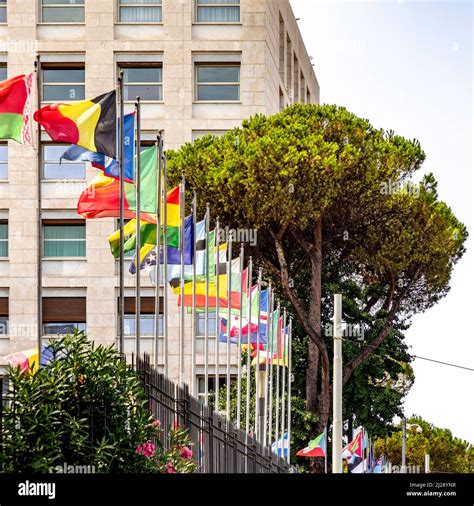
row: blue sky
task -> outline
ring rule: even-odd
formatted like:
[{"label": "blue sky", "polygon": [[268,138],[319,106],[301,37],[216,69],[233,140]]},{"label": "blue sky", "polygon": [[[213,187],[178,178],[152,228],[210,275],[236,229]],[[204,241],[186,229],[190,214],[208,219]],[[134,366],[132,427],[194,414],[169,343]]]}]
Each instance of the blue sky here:
[{"label": "blue sky", "polygon": [[[437,180],[440,198],[449,204],[457,216],[473,235],[473,154],[472,147],[473,125],[473,3],[469,1],[378,1],[290,0],[303,36],[308,53],[312,56],[315,70],[321,89],[321,102],[342,105],[357,115],[369,119],[374,126],[392,130],[405,137],[418,139],[427,156],[423,167],[414,180],[419,180],[424,173],[433,172]],[[406,335],[413,354],[474,367],[474,333],[469,323],[474,298],[472,294],[473,268],[473,241],[470,237],[467,243],[468,251],[455,268],[448,296],[427,312],[414,317],[412,326]],[[416,382],[404,403],[407,416],[416,413],[439,426],[450,428],[455,435],[474,443],[474,373],[415,359],[414,366]]]}]

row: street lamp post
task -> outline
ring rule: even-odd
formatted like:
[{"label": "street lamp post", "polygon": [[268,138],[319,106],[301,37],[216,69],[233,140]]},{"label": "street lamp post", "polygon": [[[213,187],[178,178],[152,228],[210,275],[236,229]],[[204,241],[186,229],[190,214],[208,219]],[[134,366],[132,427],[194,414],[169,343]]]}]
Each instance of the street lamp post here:
[{"label": "street lamp post", "polygon": [[416,432],[420,435],[423,431],[422,427],[417,424],[407,424],[405,416],[402,420],[402,453],[401,474],[407,474],[406,459],[406,449],[407,429],[410,430],[416,427]]}]

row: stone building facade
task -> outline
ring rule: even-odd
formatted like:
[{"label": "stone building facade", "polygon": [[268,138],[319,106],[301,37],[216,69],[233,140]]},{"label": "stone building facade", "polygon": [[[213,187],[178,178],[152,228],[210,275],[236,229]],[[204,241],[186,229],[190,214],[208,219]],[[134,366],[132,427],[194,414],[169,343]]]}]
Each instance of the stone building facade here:
[{"label": "stone building facade", "polygon": [[[218,134],[239,125],[242,120],[256,113],[274,114],[292,102],[319,103],[319,86],[288,0],[157,0],[153,3],[121,0],[59,0],[55,3],[39,0],[0,0],[0,79],[33,71],[38,60],[39,103],[44,103],[95,97],[114,88],[119,70],[123,68],[126,75],[127,111],[132,110],[134,97],[140,94],[142,102],[142,140],[152,142],[158,130],[164,130],[165,148],[175,148],[206,133]],[[52,145],[47,135],[41,132],[41,146],[22,146],[10,141],[0,144],[0,370],[6,365],[3,357],[7,354],[36,346],[38,322],[38,259],[41,255],[43,332],[45,337],[67,330],[69,324],[86,327],[89,337],[100,343],[111,344],[117,341],[118,262],[113,261],[106,237],[116,229],[115,219],[81,220],[76,210],[78,196],[97,171],[87,164],[58,165],[62,147]],[[178,347],[178,311],[175,298],[170,299],[169,375],[176,378]],[[191,319],[186,317],[185,381],[196,386],[196,379],[190,377]],[[133,318],[130,314],[127,323],[126,352],[134,350]],[[197,374],[202,374],[203,339],[196,338]],[[41,221],[43,244],[38,242],[38,197],[39,183],[41,187]],[[133,297],[135,277],[126,274],[126,297]],[[142,339],[142,351],[152,351],[153,338],[145,335]],[[141,297],[153,297],[152,285],[145,279]],[[38,104],[36,89],[32,97],[34,106]],[[150,328],[150,322],[144,321],[143,330]],[[222,349],[221,364],[226,360]]]}]

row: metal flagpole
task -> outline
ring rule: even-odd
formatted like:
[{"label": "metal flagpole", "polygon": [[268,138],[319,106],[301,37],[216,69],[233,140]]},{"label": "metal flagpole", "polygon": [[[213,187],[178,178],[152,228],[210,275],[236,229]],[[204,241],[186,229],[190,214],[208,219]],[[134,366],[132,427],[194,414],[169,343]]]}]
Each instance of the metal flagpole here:
[{"label": "metal flagpole", "polygon": [[184,170],[182,173],[182,178],[180,186],[180,244],[180,278],[181,300],[180,313],[179,340],[179,385],[182,386],[184,382],[184,327],[185,321],[184,288],[184,273],[185,239],[185,183]]},{"label": "metal flagpole", "polygon": [[242,365],[242,327],[243,305],[243,282],[244,260],[244,247],[242,243],[240,253],[240,277],[239,298],[240,302],[239,315],[238,340],[238,369],[237,392],[237,427],[239,430],[241,423],[241,395]]},{"label": "metal flagpole", "polygon": [[120,205],[119,218],[120,240],[119,263],[119,344],[119,352],[124,355],[124,197],[125,193],[124,182],[124,111],[123,88],[123,71],[121,69],[118,80],[118,90],[120,114],[119,125],[119,172],[120,180],[119,195]]},{"label": "metal flagpole", "polygon": [[324,431],[325,445],[325,474],[327,474],[327,459],[328,447],[327,430],[327,426],[326,426]]},{"label": "metal flagpole", "polygon": [[283,363],[282,370],[282,376],[281,399],[281,418],[282,426],[281,430],[282,446],[282,455],[284,458],[284,445],[285,423],[285,394],[286,382],[285,367],[287,356],[287,332],[286,334],[287,315],[286,308],[284,308],[283,314],[282,337],[282,346],[281,355]]},{"label": "metal flagpole", "polygon": [[[262,441],[263,429],[260,424],[264,422],[261,403],[265,400],[261,398],[260,369],[261,369],[260,362],[260,307],[261,295],[262,273],[262,268],[260,267],[258,272],[257,293],[258,304],[257,315],[257,332],[256,347],[257,345],[256,354],[255,377],[256,394],[255,395],[255,424],[257,437],[259,441]],[[251,320],[248,323],[248,332],[251,336]]]},{"label": "metal flagpole", "polygon": [[[288,463],[290,463],[291,434],[291,393],[292,371],[292,319],[291,316],[289,321],[288,338],[288,386],[287,409],[287,421],[288,443]],[[327,449],[327,442],[326,444],[326,451]]]},{"label": "metal flagpole", "polygon": [[155,336],[154,343],[155,347],[154,352],[154,362],[155,368],[158,368],[159,346],[159,326],[160,321],[159,317],[160,311],[161,270],[161,264],[160,260],[161,252],[162,206],[163,199],[162,196],[162,168],[163,146],[163,134],[161,130],[157,138],[157,214],[156,237],[156,255],[155,278],[155,325],[154,332]]},{"label": "metal flagpole", "polygon": [[215,232],[215,245],[216,245],[214,262],[215,266],[214,270],[215,274],[215,287],[216,291],[215,304],[215,384],[214,388],[215,392],[215,408],[218,412],[220,411],[219,400],[219,385],[220,359],[219,355],[220,351],[220,344],[219,339],[220,327],[219,308],[220,310],[219,297],[219,278],[220,256],[220,252],[219,247],[220,243],[219,232],[219,220],[217,217]]},{"label": "metal flagpole", "polygon": [[232,278],[232,235],[230,235],[228,242],[227,274],[228,281],[227,288],[227,297],[228,301],[227,310],[227,332],[226,377],[226,414],[227,420],[230,420],[230,355],[231,345],[230,341],[231,323],[231,300]]},{"label": "metal flagpole", "polygon": [[[38,237],[37,260],[37,333],[38,355],[39,359],[38,368],[41,368],[42,333],[43,333],[42,316],[42,264],[43,250],[42,211],[42,170],[41,139],[41,127],[38,123],[37,138],[38,142],[37,147],[37,159],[38,163],[37,182],[37,223]],[[41,109],[41,87],[40,64],[40,57],[38,54],[35,63],[37,94],[37,109]]]},{"label": "metal flagpole", "polygon": [[164,197],[163,220],[163,263],[164,265],[163,270],[164,274],[163,279],[163,290],[164,294],[163,296],[164,300],[163,307],[163,320],[164,354],[164,373],[167,378],[168,376],[169,367],[168,344],[169,339],[168,318],[168,254],[167,250],[168,236],[167,203],[167,158],[165,153],[163,156],[163,193]]},{"label": "metal flagpole", "polygon": [[193,396],[196,396],[196,342],[195,344],[196,336],[196,264],[196,243],[197,233],[196,229],[197,215],[197,196],[195,191],[193,197],[192,213],[193,215],[193,249],[192,274],[193,278],[192,283],[192,328],[191,337],[192,341],[191,346],[191,378],[192,384],[191,391]]},{"label": "metal flagpole", "polygon": [[270,384],[269,389],[269,446],[271,447],[273,440],[273,376],[273,358],[274,348],[273,344],[274,332],[274,309],[274,294],[272,294],[271,307],[270,309],[271,313],[270,338],[269,350],[270,354],[269,359],[270,377],[269,380]]},{"label": "metal flagpole", "polygon": [[332,443],[333,450],[332,457],[332,473],[342,473],[342,332],[341,328],[342,312],[342,298],[341,294],[334,294],[334,319],[333,323],[334,327],[333,332],[334,354],[333,359],[333,420]]},{"label": "metal flagpole", "polygon": [[[278,318],[276,324],[277,325],[275,338],[276,342],[276,385],[275,414],[275,446],[278,447],[278,439],[280,411],[280,367],[279,362],[280,356],[281,336],[279,336],[280,330],[280,304],[279,302],[277,307],[278,313]],[[273,360],[273,352],[271,360]]]},{"label": "metal flagpole", "polygon": [[141,192],[140,156],[140,150],[141,136],[140,132],[141,124],[141,112],[140,97],[137,96],[135,105],[136,117],[136,147],[135,151],[136,161],[135,167],[136,167],[135,177],[136,201],[136,258],[136,286],[135,315],[136,324],[135,328],[136,332],[136,355],[137,361],[140,356],[140,337],[141,331],[140,327],[141,305],[141,222],[140,218]]},{"label": "metal flagpole", "polygon": [[204,367],[205,389],[205,404],[208,405],[208,400],[209,390],[208,386],[209,380],[209,327],[208,323],[209,319],[209,267],[214,259],[210,260],[210,246],[209,241],[210,229],[210,210],[208,203],[206,207],[205,227],[206,231],[206,250],[205,263],[206,261],[205,270],[205,317],[204,321],[205,329],[205,363]]},{"label": "metal flagpole", "polygon": [[248,437],[250,429],[250,394],[251,372],[251,362],[250,358],[251,354],[251,350],[249,330],[249,323],[251,319],[251,311],[252,289],[252,258],[250,255],[249,259],[248,272],[248,296],[247,319],[247,352],[246,375],[246,433]]},{"label": "metal flagpole", "polygon": [[269,280],[267,291],[267,310],[266,333],[265,362],[265,380],[264,403],[264,429],[263,440],[265,445],[267,442],[267,427],[268,423],[267,416],[268,418],[269,388],[268,382],[269,362],[268,363],[269,356],[270,334],[270,324],[271,320],[270,309],[270,304],[272,296],[272,284]]}]

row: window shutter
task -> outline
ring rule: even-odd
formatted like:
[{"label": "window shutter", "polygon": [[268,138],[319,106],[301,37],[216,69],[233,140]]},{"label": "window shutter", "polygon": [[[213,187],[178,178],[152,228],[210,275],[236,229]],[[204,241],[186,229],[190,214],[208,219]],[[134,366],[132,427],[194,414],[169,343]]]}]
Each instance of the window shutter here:
[{"label": "window shutter", "polygon": [[43,297],[42,301],[43,323],[86,323],[86,297]]}]

